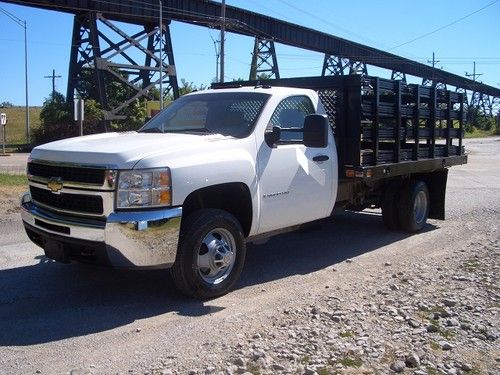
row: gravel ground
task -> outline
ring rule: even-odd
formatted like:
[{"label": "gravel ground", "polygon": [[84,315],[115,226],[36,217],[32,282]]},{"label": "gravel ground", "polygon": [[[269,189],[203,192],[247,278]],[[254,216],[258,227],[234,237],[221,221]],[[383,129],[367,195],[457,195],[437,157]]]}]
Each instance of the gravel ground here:
[{"label": "gravel ground", "polygon": [[17,219],[17,217],[13,218],[10,216],[13,214],[19,213],[20,209],[19,207],[21,195],[29,189],[25,186],[0,186],[0,223],[8,220],[12,220]]},{"label": "gravel ground", "polygon": [[447,198],[447,221],[431,220],[422,233],[412,236],[383,229],[379,211],[342,215],[302,231],[276,237],[264,245],[250,246],[244,272],[236,290],[226,296],[202,303],[185,299],[172,290],[172,283],[164,273],[153,271],[135,273],[52,263],[44,258],[40,249],[28,242],[23,234],[17,215],[7,215],[9,220],[1,222],[0,259],[0,374],[320,374],[500,374],[500,286],[498,281],[500,242],[500,142],[496,139],[466,141],[470,154],[469,165],[451,168]]},{"label": "gravel ground", "polygon": [[[325,291],[303,298],[294,306],[279,309],[269,320],[269,324],[241,336],[238,344],[210,347],[218,359],[199,369],[186,367],[171,373],[209,374],[213,373],[232,374],[366,374],[409,373],[417,375],[434,374],[500,374],[499,328],[500,290],[498,282],[500,243],[498,228],[492,226],[489,230],[450,251],[434,253],[423,259],[410,259],[393,263],[388,261],[377,265],[376,272],[359,272],[365,269],[364,264],[351,259],[332,269],[332,279],[348,276],[345,285],[325,286]],[[151,369],[151,373],[169,374],[169,365]],[[357,270],[357,277],[352,274],[353,268]]]}]

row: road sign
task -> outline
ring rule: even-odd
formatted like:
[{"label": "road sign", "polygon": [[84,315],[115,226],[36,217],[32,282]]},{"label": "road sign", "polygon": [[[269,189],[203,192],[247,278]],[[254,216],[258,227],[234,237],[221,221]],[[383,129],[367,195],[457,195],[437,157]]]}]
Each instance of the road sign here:
[{"label": "road sign", "polygon": [[83,131],[84,111],[84,100],[82,99],[75,99],[74,102],[74,120],[78,122],[79,123],[80,131],[80,135],[83,135]]},{"label": "road sign", "polygon": [[82,99],[75,99],[74,102],[74,121],[83,121],[84,119],[84,100]]},{"label": "road sign", "polygon": [[6,130],[5,130],[7,122],[7,117],[6,113],[0,113],[0,123],[2,135],[2,153],[5,154],[6,135]]}]

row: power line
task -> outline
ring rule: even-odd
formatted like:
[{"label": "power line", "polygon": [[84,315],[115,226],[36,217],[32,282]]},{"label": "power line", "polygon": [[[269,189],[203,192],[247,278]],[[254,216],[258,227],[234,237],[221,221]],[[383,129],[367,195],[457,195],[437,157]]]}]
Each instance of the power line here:
[{"label": "power line", "polygon": [[421,35],[411,40],[393,47],[389,48],[388,51],[398,48],[424,38],[435,33],[440,31],[457,23],[460,22],[465,19],[470,17],[475,14],[491,6],[500,1],[500,0],[495,0],[490,3],[477,10],[466,15],[458,19],[440,27],[436,29]]},{"label": "power line", "polygon": [[22,20],[13,14],[9,12],[5,9],[1,7],[0,6],[0,11],[3,13],[13,21],[15,22],[22,27],[25,27],[25,21]]}]

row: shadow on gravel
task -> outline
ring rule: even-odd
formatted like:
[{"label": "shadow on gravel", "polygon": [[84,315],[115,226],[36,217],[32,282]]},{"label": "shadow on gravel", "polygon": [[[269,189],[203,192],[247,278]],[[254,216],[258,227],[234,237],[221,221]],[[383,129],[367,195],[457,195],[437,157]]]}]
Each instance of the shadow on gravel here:
[{"label": "shadow on gravel", "polygon": [[[408,233],[387,230],[382,223],[381,215],[374,213],[359,213],[347,212],[308,226],[302,230],[271,238],[266,244],[255,246],[250,245],[247,250],[247,256],[244,270],[238,287],[242,287],[271,281],[298,274],[305,274],[313,272],[365,253],[373,251],[412,235]],[[422,232],[434,230],[435,226],[428,223]],[[391,259],[381,259],[382,263]]]},{"label": "shadow on gravel", "polygon": [[[19,346],[43,343],[105,331],[132,323],[137,320],[169,313],[194,317],[214,313],[224,308],[214,306],[214,301],[201,302],[182,297],[176,292],[167,270],[127,271],[73,264],[66,265],[53,262],[44,257],[38,257],[39,264],[0,271],[0,346]],[[359,214],[349,213],[310,226],[300,231],[275,237],[263,246],[249,245],[245,267],[237,289],[298,274],[307,274],[361,254],[366,253],[408,237],[405,233],[385,231],[380,216],[372,214]],[[425,230],[433,230],[433,226],[429,224]],[[135,332],[136,327],[131,325],[130,332]]]}]

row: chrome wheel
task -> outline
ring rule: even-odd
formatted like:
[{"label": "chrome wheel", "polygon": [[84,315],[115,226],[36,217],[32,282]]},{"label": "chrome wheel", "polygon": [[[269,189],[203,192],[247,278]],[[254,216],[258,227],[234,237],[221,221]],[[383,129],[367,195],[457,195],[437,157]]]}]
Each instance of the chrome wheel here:
[{"label": "chrome wheel", "polygon": [[236,258],[236,247],[235,240],[231,232],[223,228],[215,228],[208,233],[203,239],[197,257],[197,266],[200,277],[206,282],[213,285],[219,284],[229,276],[234,266]]},{"label": "chrome wheel", "polygon": [[415,222],[418,224],[420,224],[426,220],[427,213],[428,207],[428,199],[426,194],[424,190],[420,190],[415,197],[413,210]]}]

